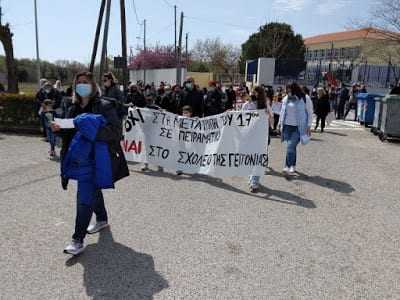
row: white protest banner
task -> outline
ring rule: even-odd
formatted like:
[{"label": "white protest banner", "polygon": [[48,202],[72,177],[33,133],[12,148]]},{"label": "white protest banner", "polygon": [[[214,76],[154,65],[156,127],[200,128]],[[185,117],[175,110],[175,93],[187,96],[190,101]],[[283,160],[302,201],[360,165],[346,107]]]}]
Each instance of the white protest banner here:
[{"label": "white protest banner", "polygon": [[217,177],[234,176],[263,175],[267,160],[268,119],[264,110],[252,111],[232,111],[206,118],[187,118],[162,111],[137,108],[130,108],[128,115],[124,122],[124,138],[122,146],[128,161],[148,163],[166,168],[174,171],[179,170],[189,174],[198,173]]}]

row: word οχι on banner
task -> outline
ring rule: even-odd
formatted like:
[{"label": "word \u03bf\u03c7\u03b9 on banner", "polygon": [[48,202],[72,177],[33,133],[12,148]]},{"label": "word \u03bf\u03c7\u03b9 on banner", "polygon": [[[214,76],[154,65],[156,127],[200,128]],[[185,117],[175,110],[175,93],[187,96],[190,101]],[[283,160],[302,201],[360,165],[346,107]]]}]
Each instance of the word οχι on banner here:
[{"label": "word \u03bf\u03c7\u03b9 on banner", "polygon": [[218,177],[236,176],[263,175],[268,161],[267,152],[268,142],[268,119],[264,110],[246,111],[231,111],[205,118],[188,118],[163,111],[141,108],[130,108],[123,125],[124,129],[124,138],[122,145],[127,161],[153,164],[169,170],[180,171],[191,174],[198,173]]}]

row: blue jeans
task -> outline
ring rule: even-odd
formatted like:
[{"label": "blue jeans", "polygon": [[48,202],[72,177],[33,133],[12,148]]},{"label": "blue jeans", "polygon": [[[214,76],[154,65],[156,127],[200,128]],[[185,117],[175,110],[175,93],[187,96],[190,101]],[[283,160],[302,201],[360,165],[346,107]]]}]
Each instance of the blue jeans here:
[{"label": "blue jeans", "polygon": [[42,112],[39,116],[40,122],[43,132],[43,134],[42,132],[44,138],[47,138],[46,120],[44,119],[46,119],[43,113]]},{"label": "blue jeans", "polygon": [[260,181],[260,176],[256,176],[252,175],[250,177],[250,182],[249,180],[250,186],[252,186],[253,187],[258,185]]},{"label": "blue jeans", "polygon": [[50,127],[48,127],[46,128],[47,136],[51,149],[51,151],[54,151],[55,150],[56,142],[56,136],[52,131]]},{"label": "blue jeans", "polygon": [[75,225],[75,231],[72,238],[82,243],[87,233],[87,229],[90,223],[93,212],[96,214],[96,222],[108,221],[107,211],[104,204],[104,200],[102,192],[100,189],[96,189],[94,184],[91,182],[78,182],[77,205],[77,211]]},{"label": "blue jeans", "polygon": [[286,166],[287,167],[294,167],[296,166],[297,156],[297,145],[299,144],[300,140],[300,134],[297,126],[294,126],[284,125],[282,134],[283,136],[283,141],[287,142]]}]

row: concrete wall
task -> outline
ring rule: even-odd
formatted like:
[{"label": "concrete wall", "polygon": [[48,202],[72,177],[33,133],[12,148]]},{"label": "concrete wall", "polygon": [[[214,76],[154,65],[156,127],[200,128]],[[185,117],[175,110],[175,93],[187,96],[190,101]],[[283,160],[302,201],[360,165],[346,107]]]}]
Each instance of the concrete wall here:
[{"label": "concrete wall", "polygon": [[[162,82],[173,85],[177,84],[176,83],[176,78],[177,68],[172,68],[170,69],[152,69],[146,70],[146,83],[149,84],[154,83],[157,87]],[[139,80],[144,81],[144,70],[130,70],[130,81],[134,83]],[[181,77],[182,83],[184,82],[187,76],[186,68],[182,68]]]}]

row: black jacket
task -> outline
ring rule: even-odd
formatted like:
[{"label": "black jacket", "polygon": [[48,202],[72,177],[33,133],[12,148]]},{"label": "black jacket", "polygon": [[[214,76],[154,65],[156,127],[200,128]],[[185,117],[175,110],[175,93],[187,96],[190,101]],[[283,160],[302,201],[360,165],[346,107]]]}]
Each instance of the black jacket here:
[{"label": "black jacket", "polygon": [[348,87],[345,87],[341,89],[339,98],[341,103],[347,102],[349,99],[350,98],[349,89],[346,88]]},{"label": "black jacket", "polygon": [[225,104],[225,110],[233,109],[233,107],[236,102],[236,94],[234,90],[233,89],[229,89],[226,91],[227,99],[227,100]]},{"label": "black jacket", "polygon": [[325,117],[329,114],[330,110],[330,104],[328,95],[323,96],[325,97],[319,98],[316,101],[316,103],[315,112],[317,116],[325,116]]},{"label": "black jacket", "polygon": [[36,96],[36,100],[37,108],[41,108],[40,107],[45,100],[48,99],[53,100],[54,104],[53,108],[56,109],[60,107],[62,99],[62,96],[60,92],[53,88],[51,89],[50,93],[46,93],[46,91],[42,88],[37,92]]},{"label": "black jacket", "polygon": [[116,99],[119,103],[123,103],[124,101],[124,96],[120,89],[119,89],[117,85],[113,85],[109,87],[104,89],[103,97],[112,98]]},{"label": "black jacket", "polygon": [[143,108],[144,106],[145,108],[147,103],[143,94],[138,91],[137,92],[131,93],[129,93],[127,97],[126,104],[131,104],[137,107]]},{"label": "black jacket", "polygon": [[185,89],[184,94],[183,100],[178,106],[178,113],[181,114],[182,112],[182,108],[185,106],[189,106],[192,108],[193,112],[193,117],[203,117],[204,112],[203,105],[203,94],[196,88],[192,90]]},{"label": "black jacket", "polygon": [[[107,125],[103,127],[98,131],[96,139],[99,141],[106,142],[109,150],[111,159],[113,176],[113,183],[125,177],[129,176],[129,171],[120,142],[122,138],[122,124],[118,115],[114,102],[109,101],[99,98],[97,98],[92,100],[85,108],[81,108],[78,104],[74,104],[69,108],[66,118],[74,118],[83,113],[92,113],[101,115],[107,120]],[[62,130],[60,134],[62,137],[62,142],[61,159],[63,159],[76,132],[75,130]]]},{"label": "black jacket", "polygon": [[182,101],[183,101],[183,94],[180,92],[173,92],[171,93],[165,93],[161,99],[160,106],[163,109],[171,113],[178,114],[178,106],[180,106]]},{"label": "black jacket", "polygon": [[223,112],[223,110],[222,95],[221,94],[217,89],[213,91],[209,91],[205,100],[204,107],[204,113],[205,117],[219,114]]},{"label": "black jacket", "polygon": [[125,103],[125,99],[124,95],[121,91],[118,86],[114,84],[114,85],[104,89],[104,94],[102,95],[106,98],[115,99],[117,113],[121,121],[126,114],[127,113],[123,105]]}]

